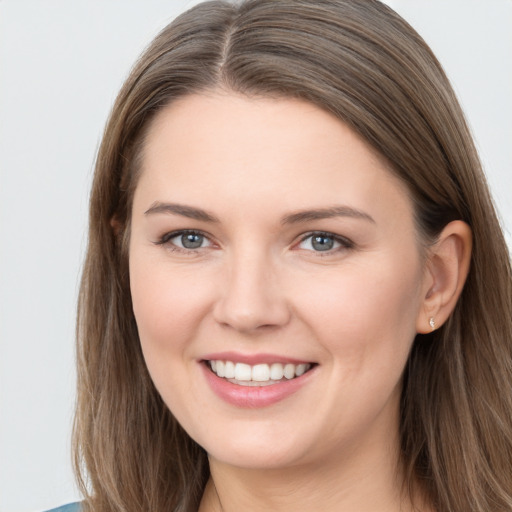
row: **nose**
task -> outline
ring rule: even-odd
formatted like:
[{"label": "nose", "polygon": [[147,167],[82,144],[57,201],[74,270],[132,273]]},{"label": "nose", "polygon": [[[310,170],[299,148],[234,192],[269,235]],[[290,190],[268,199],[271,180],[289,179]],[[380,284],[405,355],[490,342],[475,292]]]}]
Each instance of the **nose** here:
[{"label": "nose", "polygon": [[279,273],[275,265],[271,263],[270,258],[258,254],[247,254],[232,259],[228,266],[225,279],[218,291],[218,297],[213,312],[215,320],[223,326],[227,326],[240,332],[249,333],[265,329],[281,327],[287,324],[290,319],[290,309],[283,289],[280,285]]}]

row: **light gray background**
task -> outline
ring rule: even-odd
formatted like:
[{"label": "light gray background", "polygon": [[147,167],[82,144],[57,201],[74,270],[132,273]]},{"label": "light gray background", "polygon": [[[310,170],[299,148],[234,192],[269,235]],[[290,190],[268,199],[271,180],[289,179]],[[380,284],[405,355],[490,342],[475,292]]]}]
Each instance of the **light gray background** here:
[{"label": "light gray background", "polygon": [[[71,473],[69,439],[74,397],[74,323],[77,286],[85,243],[87,197],[93,163],[103,126],[116,93],[135,58],[155,34],[179,12],[198,1],[169,0],[0,0],[0,512],[25,512],[45,509],[78,498]],[[511,244],[512,222],[512,0],[391,0],[387,1],[423,35],[445,67],[461,99],[477,141]]]}]

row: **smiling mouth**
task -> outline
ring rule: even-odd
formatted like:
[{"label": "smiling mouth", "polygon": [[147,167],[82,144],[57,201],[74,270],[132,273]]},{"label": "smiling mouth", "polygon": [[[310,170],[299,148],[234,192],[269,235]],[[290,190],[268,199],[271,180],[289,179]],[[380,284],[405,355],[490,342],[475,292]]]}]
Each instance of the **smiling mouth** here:
[{"label": "smiling mouth", "polygon": [[292,380],[303,375],[313,367],[313,363],[306,363],[296,364],[288,363],[284,364],[280,363],[250,365],[245,363],[219,360],[207,360],[205,362],[207,367],[218,377],[225,379],[231,383],[243,386],[265,386],[272,385]]}]

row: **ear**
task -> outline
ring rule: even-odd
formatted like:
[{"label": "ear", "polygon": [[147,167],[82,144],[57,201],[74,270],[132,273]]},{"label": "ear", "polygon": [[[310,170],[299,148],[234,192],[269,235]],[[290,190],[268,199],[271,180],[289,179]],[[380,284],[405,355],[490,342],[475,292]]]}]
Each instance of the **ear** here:
[{"label": "ear", "polygon": [[436,243],[430,248],[426,263],[425,274],[423,285],[423,303],[418,315],[416,327],[418,333],[428,333],[440,327],[447,319],[455,307],[462,290],[469,271],[471,257],[472,239],[471,229],[465,222],[457,220],[449,223],[442,231]]},{"label": "ear", "polygon": [[117,216],[118,215],[115,215],[110,218],[110,225],[112,229],[114,236],[117,237],[121,230],[122,225]]}]

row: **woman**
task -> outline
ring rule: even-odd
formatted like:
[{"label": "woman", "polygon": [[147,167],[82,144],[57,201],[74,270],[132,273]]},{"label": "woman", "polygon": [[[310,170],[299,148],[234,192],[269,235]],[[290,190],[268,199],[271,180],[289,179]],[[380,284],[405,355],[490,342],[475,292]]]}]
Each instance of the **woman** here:
[{"label": "woman", "polygon": [[236,6],[218,1],[201,4],[179,17],[158,36],[135,66],[117,99],[99,152],[91,200],[89,246],[81,290],[78,327],[79,388],[75,430],[76,468],[85,497],[83,511],[143,510],[232,511],[237,510],[512,511],[512,444],[511,271],[508,253],[463,115],[441,67],[421,38],[391,10],[374,0],[250,0]]}]

